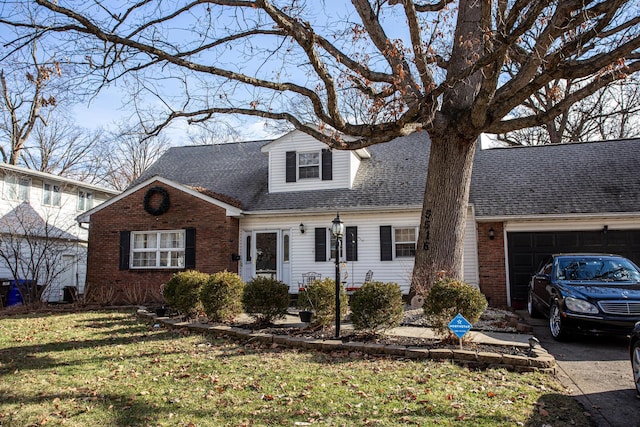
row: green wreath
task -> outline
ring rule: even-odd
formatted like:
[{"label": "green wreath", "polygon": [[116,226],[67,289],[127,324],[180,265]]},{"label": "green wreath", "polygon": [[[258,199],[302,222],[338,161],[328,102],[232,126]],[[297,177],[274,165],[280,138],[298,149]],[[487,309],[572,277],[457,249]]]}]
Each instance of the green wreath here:
[{"label": "green wreath", "polygon": [[[144,210],[148,213],[152,215],[157,216],[161,215],[167,212],[170,206],[169,193],[162,187],[156,186],[151,188],[145,193],[143,204]],[[153,207],[150,202],[151,198],[156,194],[160,195],[161,199],[160,203],[157,207]]]}]

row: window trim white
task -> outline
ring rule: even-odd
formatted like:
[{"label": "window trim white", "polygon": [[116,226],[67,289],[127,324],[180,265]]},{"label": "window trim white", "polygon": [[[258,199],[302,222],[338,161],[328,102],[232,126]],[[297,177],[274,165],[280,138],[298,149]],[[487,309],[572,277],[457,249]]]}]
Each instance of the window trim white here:
[{"label": "window trim white", "polygon": [[[6,200],[21,201],[29,201],[30,197],[31,178],[29,177],[11,173],[4,176],[4,187],[3,196]],[[21,183],[24,183],[24,187],[26,188],[26,193],[24,198],[20,198],[18,188],[22,186]],[[9,179],[13,179],[13,182],[10,182]],[[13,186],[13,191],[9,190]],[[12,196],[11,191],[15,197],[10,197]]]},{"label": "window trim white", "polygon": [[[133,270],[158,269],[184,269],[186,261],[186,229],[177,229],[175,230],[158,230],[132,231],[130,234],[130,247],[129,268]],[[161,234],[179,233],[181,237],[182,246],[177,248],[160,248]],[[156,234],[156,248],[135,248],[135,236],[140,235],[151,235]],[[134,254],[139,253],[152,253],[155,252],[155,265],[151,266],[134,266],[135,259]],[[181,262],[176,265],[161,266],[161,254],[168,252],[170,261],[172,252],[182,252]]]},{"label": "window trim white", "polygon": [[[44,181],[42,185],[42,205],[50,207],[61,207],[62,203],[62,186],[58,183],[50,181]],[[48,192],[50,195],[50,200],[47,204],[46,199]],[[50,186],[50,190],[47,190],[46,186]]]},{"label": "window trim white", "polygon": [[[392,229],[392,239],[393,255],[393,259],[410,259],[415,258],[415,253],[417,249],[418,239],[418,227],[412,226],[393,226]],[[397,244],[407,244],[412,242],[406,241],[396,242],[396,230],[411,230],[412,228],[414,231],[414,238],[413,242],[414,246],[414,255],[407,255],[397,256]]]},{"label": "window trim white", "polygon": [[[77,211],[81,212],[85,212],[93,208],[94,194],[92,191],[88,191],[83,189],[78,189],[77,196],[77,200],[76,207]],[[87,202],[89,202],[90,206],[87,206]],[[82,208],[80,205],[82,200]]]},{"label": "window trim white", "polygon": [[[302,152],[296,152],[296,172],[298,180],[317,180],[321,179],[322,175],[322,151],[306,151]],[[317,155],[318,159],[317,167],[318,169],[318,176],[312,177],[302,177],[299,170],[303,167],[308,168],[312,167],[316,167],[316,165],[306,165],[302,166],[300,163],[300,156],[309,154],[313,154]]]}]

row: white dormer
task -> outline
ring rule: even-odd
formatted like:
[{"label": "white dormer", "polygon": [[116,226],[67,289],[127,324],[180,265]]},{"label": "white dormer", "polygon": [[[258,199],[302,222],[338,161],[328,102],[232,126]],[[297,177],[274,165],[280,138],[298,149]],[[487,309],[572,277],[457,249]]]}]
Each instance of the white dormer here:
[{"label": "white dormer", "polygon": [[351,189],[361,161],[371,157],[366,148],[353,151],[331,150],[323,143],[315,139],[302,131],[294,130],[262,147],[262,152],[269,156],[269,193],[331,189]]}]

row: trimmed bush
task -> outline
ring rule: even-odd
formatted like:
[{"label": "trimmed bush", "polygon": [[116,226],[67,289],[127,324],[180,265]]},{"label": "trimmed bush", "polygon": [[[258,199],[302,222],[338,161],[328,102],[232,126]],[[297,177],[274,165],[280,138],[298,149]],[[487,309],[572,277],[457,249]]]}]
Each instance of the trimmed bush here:
[{"label": "trimmed bush", "polygon": [[213,322],[224,322],[231,321],[241,313],[243,309],[242,300],[245,284],[238,274],[226,271],[211,274],[207,281],[200,290],[200,301],[209,320]]},{"label": "trimmed bush", "polygon": [[199,300],[199,295],[201,287],[205,284],[209,277],[208,274],[192,270],[177,273],[173,275],[171,279],[164,285],[163,291],[163,295],[169,305],[176,310],[188,317],[194,317],[202,313],[202,307]]},{"label": "trimmed bush", "polygon": [[448,278],[442,278],[435,283],[425,298],[425,302],[423,307],[425,316],[433,328],[442,336],[447,336],[451,337],[453,335],[447,326],[455,316],[459,313],[463,316],[472,324],[478,321],[488,304],[486,299],[479,289],[461,281]]},{"label": "trimmed bush", "polygon": [[256,277],[246,284],[242,300],[245,312],[255,318],[258,323],[271,323],[277,319],[282,318],[286,315],[289,304],[289,289],[288,285],[274,279],[262,277]]},{"label": "trimmed bush", "polygon": [[[310,310],[315,312],[312,323],[321,326],[328,326],[335,322],[335,280],[328,278],[320,280],[316,280],[310,283],[305,290],[301,291],[298,297],[298,304],[300,309]],[[346,315],[348,308],[348,298],[344,289],[341,286],[340,297],[341,313],[341,318]]]},{"label": "trimmed bush", "polygon": [[360,288],[356,290],[352,296],[351,305],[351,318],[354,328],[358,330],[364,330],[374,333],[399,326],[402,320],[404,311],[404,304],[402,298],[402,293],[398,284],[394,283],[385,283],[374,281],[365,283]]}]

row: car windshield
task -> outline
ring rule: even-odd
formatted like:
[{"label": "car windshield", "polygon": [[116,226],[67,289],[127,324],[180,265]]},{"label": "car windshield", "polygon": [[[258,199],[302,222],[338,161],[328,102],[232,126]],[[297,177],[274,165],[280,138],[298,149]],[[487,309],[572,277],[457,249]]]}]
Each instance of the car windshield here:
[{"label": "car windshield", "polygon": [[556,276],[558,280],[593,281],[605,281],[618,282],[631,281],[636,282],[640,281],[640,273],[633,263],[624,258],[612,257],[562,257],[557,260]]}]

